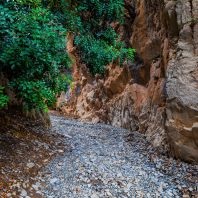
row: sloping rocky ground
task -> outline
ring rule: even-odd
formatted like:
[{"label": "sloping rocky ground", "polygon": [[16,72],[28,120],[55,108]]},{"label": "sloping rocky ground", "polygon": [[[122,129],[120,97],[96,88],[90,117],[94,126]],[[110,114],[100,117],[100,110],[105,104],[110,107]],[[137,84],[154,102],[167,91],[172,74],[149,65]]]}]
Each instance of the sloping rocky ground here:
[{"label": "sloping rocky ground", "polygon": [[[137,132],[133,132],[123,129],[101,124],[92,124],[79,122],[75,120],[69,120],[56,115],[51,116],[52,124],[52,128],[48,130],[41,128],[39,124],[29,122],[22,128],[17,128],[8,131],[1,135],[0,159],[1,171],[0,175],[1,181],[0,197],[27,198],[37,198],[41,197],[52,198],[99,198],[112,197],[116,198],[137,197],[161,197],[165,198],[176,197],[197,197],[198,171],[198,167],[194,165],[190,165],[161,155],[146,141],[144,136]],[[16,122],[21,126],[19,123],[25,123],[23,119]]]},{"label": "sloping rocky ground", "polygon": [[36,177],[39,171],[53,159],[57,155],[64,153],[69,147],[66,143],[66,141],[62,135],[57,134],[48,129],[41,127],[41,121],[39,120],[32,121],[22,117],[18,112],[0,112],[0,197],[3,198],[11,197],[15,198],[22,197],[27,197],[26,194],[33,198],[42,197],[35,185],[37,181]]}]

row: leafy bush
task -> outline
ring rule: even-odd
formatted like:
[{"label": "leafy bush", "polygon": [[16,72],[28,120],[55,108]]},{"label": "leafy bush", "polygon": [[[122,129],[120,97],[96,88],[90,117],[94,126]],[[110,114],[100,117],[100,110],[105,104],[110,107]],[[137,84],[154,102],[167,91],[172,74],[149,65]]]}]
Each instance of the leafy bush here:
[{"label": "leafy bush", "polygon": [[112,62],[117,61],[121,64],[126,60],[132,60],[133,62],[135,50],[131,48],[126,48],[124,42],[121,42],[119,36],[114,29],[113,26],[116,22],[123,23],[124,19],[124,0],[83,0],[81,1],[77,0],[69,1],[49,0],[51,1],[45,0],[46,5],[49,5],[54,12],[59,16],[60,21],[66,26],[68,30],[74,34],[75,38],[75,44],[77,48],[82,61],[88,66],[93,74],[98,73],[104,74],[105,69],[106,65]]},{"label": "leafy bush", "polygon": [[63,70],[69,66],[70,62],[65,50],[65,43],[66,31],[53,14],[48,10],[40,6],[39,1],[27,0],[29,1],[22,0],[18,0],[15,2],[3,4],[5,5],[0,5],[0,35],[2,39],[0,45],[0,56],[1,72],[3,72],[10,81],[10,85],[19,99],[22,99],[24,108],[31,109],[32,108],[43,111],[47,111],[47,106],[51,106],[55,101],[56,96],[61,90],[65,90],[68,81],[60,81],[63,75],[61,74]]}]

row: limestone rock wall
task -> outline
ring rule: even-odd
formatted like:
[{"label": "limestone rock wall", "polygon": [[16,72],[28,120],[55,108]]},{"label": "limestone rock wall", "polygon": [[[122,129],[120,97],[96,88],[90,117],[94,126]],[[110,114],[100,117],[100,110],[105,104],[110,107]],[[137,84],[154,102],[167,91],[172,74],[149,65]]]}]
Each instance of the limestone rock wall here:
[{"label": "limestone rock wall", "polygon": [[125,0],[126,14],[126,23],[119,30],[122,37],[128,45],[132,46],[137,50],[137,55],[134,63],[125,65],[121,68],[114,65],[109,65],[104,77],[97,76],[93,77],[90,75],[85,66],[80,64],[74,48],[72,36],[69,36],[69,40],[68,49],[74,62],[73,69],[73,74],[74,82],[67,94],[60,97],[57,106],[67,115],[94,122],[101,122],[134,130],[138,130],[144,134],[150,142],[162,152],[168,152],[177,157],[189,161],[198,161],[198,57],[198,0],[179,0],[175,1],[167,0]]},{"label": "limestone rock wall", "polygon": [[166,123],[166,129],[169,140],[171,147],[171,152],[177,157],[190,161],[194,160],[198,161],[198,44],[197,46],[198,38],[198,25],[197,21],[198,17],[198,0],[193,0],[191,1],[180,1],[174,6],[177,14],[177,22],[179,29],[179,33],[178,40],[176,44],[175,48],[171,49],[169,61],[167,67],[167,76],[166,85],[167,97],[166,112],[167,116]]}]

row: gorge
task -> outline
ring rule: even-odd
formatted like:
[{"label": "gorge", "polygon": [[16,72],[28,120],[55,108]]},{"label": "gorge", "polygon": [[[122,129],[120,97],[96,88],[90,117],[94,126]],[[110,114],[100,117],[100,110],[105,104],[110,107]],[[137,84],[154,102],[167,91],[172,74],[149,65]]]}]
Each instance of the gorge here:
[{"label": "gorge", "polygon": [[135,62],[127,64],[120,68],[115,65],[109,65],[104,78],[98,75],[94,78],[89,74],[84,65],[80,64],[74,48],[72,38],[69,38],[68,49],[75,60],[73,67],[73,74],[74,84],[67,94],[67,98],[63,95],[59,100],[57,105],[65,114],[96,123],[100,122],[126,128],[132,130],[138,130],[146,135],[147,139],[156,147],[164,151],[169,151],[173,156],[188,161],[198,161],[198,119],[198,41],[198,27],[197,23],[198,11],[198,3],[196,0],[188,1],[148,1],[125,1],[125,11],[126,22],[123,26],[117,27],[123,39],[130,45],[136,49],[136,55]]},{"label": "gorge", "polygon": [[0,160],[0,197],[5,198],[121,198],[157,197],[168,198],[174,197],[179,198],[198,198],[198,53],[198,0],[85,0],[81,1],[37,0],[15,0],[11,1],[0,1]]}]

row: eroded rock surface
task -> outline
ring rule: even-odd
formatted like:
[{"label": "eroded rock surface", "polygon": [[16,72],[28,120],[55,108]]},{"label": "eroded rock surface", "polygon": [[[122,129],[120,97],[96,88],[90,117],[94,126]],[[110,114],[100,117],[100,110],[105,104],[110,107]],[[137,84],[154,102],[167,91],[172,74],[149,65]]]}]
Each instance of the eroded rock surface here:
[{"label": "eroded rock surface", "polygon": [[192,20],[198,19],[198,1],[184,1],[183,3],[179,2],[175,5],[177,13],[177,23],[180,28],[178,40],[176,48],[169,60],[167,74],[167,81],[166,85],[167,95],[167,118],[166,123],[167,131],[171,146],[171,150],[175,156],[180,157],[189,161],[198,160],[198,130],[197,126],[198,122],[198,48],[197,43],[198,37],[197,33],[198,25],[197,23],[192,23]]},{"label": "eroded rock surface", "polygon": [[136,59],[134,63],[128,63],[122,68],[112,65],[109,66],[104,77],[97,76],[93,77],[90,75],[85,66],[80,64],[74,48],[71,36],[68,48],[74,61],[73,71],[74,83],[67,96],[61,97],[58,105],[65,114],[94,122],[101,122],[134,130],[138,130],[146,135],[147,139],[156,147],[163,152],[170,151],[175,156],[188,161],[198,161],[198,133],[197,129],[198,115],[198,44],[198,26],[197,22],[198,14],[198,0],[185,0],[181,1],[161,0],[152,1],[150,0],[126,0],[126,23],[119,31],[126,43],[132,46],[136,49],[137,53]]}]

